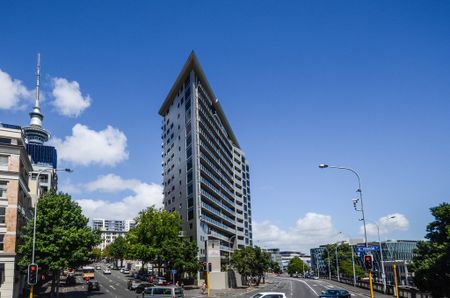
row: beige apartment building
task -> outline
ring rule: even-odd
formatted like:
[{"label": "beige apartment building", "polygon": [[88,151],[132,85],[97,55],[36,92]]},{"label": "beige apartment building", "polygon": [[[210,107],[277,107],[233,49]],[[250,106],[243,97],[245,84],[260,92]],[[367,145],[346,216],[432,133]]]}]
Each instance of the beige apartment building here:
[{"label": "beige apartment building", "polygon": [[18,245],[17,240],[21,230],[33,216],[32,202],[28,185],[28,180],[29,172],[32,171],[32,166],[27,152],[21,127],[13,125],[4,124],[0,123],[0,288],[1,298],[10,297],[20,297],[23,288],[26,282],[24,276],[21,276],[17,263],[17,251]]}]

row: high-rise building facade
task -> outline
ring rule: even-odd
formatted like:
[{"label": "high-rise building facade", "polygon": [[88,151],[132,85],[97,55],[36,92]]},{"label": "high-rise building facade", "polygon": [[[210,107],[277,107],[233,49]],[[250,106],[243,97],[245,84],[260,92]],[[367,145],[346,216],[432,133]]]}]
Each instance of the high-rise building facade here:
[{"label": "high-rise building facade", "polygon": [[21,290],[25,285],[25,279],[17,265],[18,238],[27,222],[33,218],[32,200],[28,186],[29,173],[33,170],[25,145],[24,137],[20,126],[4,124],[0,123],[0,296],[3,298],[21,297]]},{"label": "high-rise building facade", "polygon": [[229,123],[194,53],[192,52],[169,92],[159,111],[163,119],[161,128],[162,132],[162,144],[164,199],[165,210],[179,212],[183,222],[183,235],[198,244],[200,258],[205,257],[205,240],[219,240],[221,255],[225,258],[231,250],[252,245],[252,221],[249,166]]},{"label": "high-rise building facade", "polygon": [[100,235],[102,240],[98,247],[103,250],[109,245],[117,238],[125,235],[125,233],[135,226],[135,220],[117,220],[109,219],[93,218],[93,229],[100,231]]}]

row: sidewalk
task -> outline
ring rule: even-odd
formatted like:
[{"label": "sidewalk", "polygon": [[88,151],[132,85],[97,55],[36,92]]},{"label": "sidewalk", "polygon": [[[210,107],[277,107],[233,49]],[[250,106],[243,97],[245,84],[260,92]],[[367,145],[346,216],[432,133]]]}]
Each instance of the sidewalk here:
[{"label": "sidewalk", "polygon": [[[353,286],[348,284],[342,283],[332,280],[330,280],[326,279],[327,282],[341,288],[348,290],[348,291],[364,295],[365,296],[370,297],[370,291],[367,289],[356,287]],[[387,298],[391,298],[394,296],[389,295],[385,295],[385,294],[374,291],[374,297]]]}]

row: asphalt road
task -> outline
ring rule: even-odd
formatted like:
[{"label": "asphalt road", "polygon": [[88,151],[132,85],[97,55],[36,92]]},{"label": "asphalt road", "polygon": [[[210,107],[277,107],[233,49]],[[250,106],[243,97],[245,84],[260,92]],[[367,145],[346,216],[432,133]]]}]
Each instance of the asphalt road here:
[{"label": "asphalt road", "polygon": [[64,293],[64,297],[88,297],[115,298],[130,297],[134,298],[138,296],[134,292],[127,289],[127,282],[130,276],[123,274],[116,270],[112,270],[111,275],[104,275],[102,270],[95,270],[95,279],[99,282],[100,286],[100,291],[93,291],[89,292],[86,285],[80,276],[76,276],[77,284],[78,285],[65,287],[60,288],[60,292]]},{"label": "asphalt road", "polygon": [[[320,295],[321,291],[328,289],[337,288],[336,286],[330,283],[326,280],[317,280],[307,279],[276,277],[272,281],[265,289],[251,292],[246,294],[242,295],[242,297],[250,297],[258,292],[281,292],[285,294],[289,298],[316,298]],[[350,292],[353,298],[368,298],[364,295],[356,292]]]},{"label": "asphalt road", "polygon": [[[285,293],[288,298],[317,298],[322,291],[327,289],[336,288],[336,286],[326,280],[319,280],[303,279],[284,277],[274,277],[267,285],[264,289],[260,289],[248,291],[236,290],[232,290],[225,295],[219,295],[222,297],[235,297],[248,298],[259,292],[280,292]],[[85,283],[81,280],[81,276],[77,276],[77,286],[62,287],[60,290],[64,297],[88,297],[111,298],[133,298],[142,297],[127,289],[127,281],[131,277],[113,269],[111,275],[104,275],[101,270],[96,270],[96,278],[99,282],[100,286],[100,291],[88,292]],[[185,297],[206,297],[206,295],[199,294],[199,290],[185,291]],[[366,295],[356,292],[350,292],[353,298],[367,298]]]}]

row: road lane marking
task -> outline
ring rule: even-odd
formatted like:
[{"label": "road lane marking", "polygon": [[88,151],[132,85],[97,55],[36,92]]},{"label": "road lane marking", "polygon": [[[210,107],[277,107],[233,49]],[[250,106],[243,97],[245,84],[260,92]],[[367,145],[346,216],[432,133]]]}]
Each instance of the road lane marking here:
[{"label": "road lane marking", "polygon": [[116,290],[116,288],[112,285],[108,285],[114,290]]},{"label": "road lane marking", "polygon": [[292,279],[290,280],[294,280],[300,282],[301,282],[307,285],[310,290],[316,295],[318,295],[318,294],[306,281],[299,279]]}]

